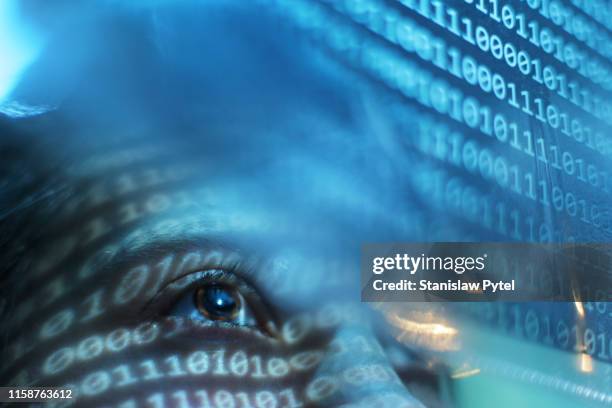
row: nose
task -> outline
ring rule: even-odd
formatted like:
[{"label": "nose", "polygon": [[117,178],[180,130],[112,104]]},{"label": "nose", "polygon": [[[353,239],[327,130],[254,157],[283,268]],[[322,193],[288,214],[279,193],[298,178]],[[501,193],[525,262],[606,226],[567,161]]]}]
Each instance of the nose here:
[{"label": "nose", "polygon": [[351,408],[392,408],[425,408],[424,404],[414,397],[406,387],[394,369],[383,348],[371,329],[365,325],[351,324],[339,328],[335,333],[327,348],[326,354],[306,389],[306,397],[316,406]]}]

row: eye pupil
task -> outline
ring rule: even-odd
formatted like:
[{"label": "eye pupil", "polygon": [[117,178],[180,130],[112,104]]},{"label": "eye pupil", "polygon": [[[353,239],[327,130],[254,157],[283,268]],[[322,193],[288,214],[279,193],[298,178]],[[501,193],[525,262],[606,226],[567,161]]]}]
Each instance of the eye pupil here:
[{"label": "eye pupil", "polygon": [[240,298],[235,289],[217,284],[213,284],[200,287],[195,294],[195,303],[198,310],[208,318],[215,320],[230,320],[235,318],[240,309]]}]

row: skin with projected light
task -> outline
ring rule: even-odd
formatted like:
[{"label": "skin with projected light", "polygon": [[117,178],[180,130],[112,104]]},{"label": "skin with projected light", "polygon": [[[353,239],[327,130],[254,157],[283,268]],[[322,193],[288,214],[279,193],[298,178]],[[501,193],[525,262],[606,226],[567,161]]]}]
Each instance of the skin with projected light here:
[{"label": "skin with projected light", "polygon": [[[64,387],[73,390],[73,399],[50,401],[49,406],[252,408],[293,408],[314,406],[401,407],[441,406],[440,391],[444,376],[437,363],[409,346],[415,337],[397,340],[398,333],[411,331],[402,318],[369,308],[359,303],[358,257],[360,241],[398,239],[406,232],[425,227],[399,210],[405,205],[386,189],[377,163],[367,163],[367,156],[380,147],[361,118],[373,115],[349,83],[320,74],[321,60],[300,44],[288,55],[269,32],[257,33],[267,45],[263,50],[248,50],[235,38],[228,37],[224,45],[233,52],[231,61],[223,60],[223,51],[211,46],[210,57],[219,63],[205,71],[167,65],[176,55],[164,56],[146,35],[135,46],[119,34],[134,22],[127,23],[113,27],[106,44],[117,55],[132,49],[141,50],[128,65],[113,61],[81,67],[82,78],[56,78],[65,83],[61,93],[53,94],[50,111],[2,120],[6,158],[4,182],[10,180],[11,200],[3,219],[3,257],[6,266],[2,332],[6,334],[1,373],[3,385]],[[246,21],[245,15],[228,17],[219,11],[203,17],[211,20],[206,29],[228,35],[227,22]],[[130,71],[129,64],[146,67],[156,86],[140,93],[133,88],[142,80],[139,70]],[[418,326],[420,346],[433,344],[441,338]],[[36,92],[22,84],[15,93],[35,107]],[[48,57],[43,54],[22,83],[31,84]],[[351,142],[361,134],[370,146],[356,146]],[[85,89],[71,87],[75,82],[95,84]],[[204,91],[196,95],[190,89],[197,86]]]},{"label": "skin with projected light", "polygon": [[[345,407],[408,408],[453,406],[459,395],[450,379],[473,378],[486,369],[559,391],[558,372],[570,373],[569,356],[580,346],[576,335],[587,327],[567,318],[566,335],[558,333],[559,309],[472,305],[466,307],[478,322],[496,326],[503,334],[494,339],[455,318],[456,304],[360,303],[360,250],[363,243],[510,240],[471,211],[481,190],[509,205],[491,178],[474,189],[457,181],[458,169],[424,156],[426,151],[408,143],[447,134],[433,110],[405,102],[395,90],[382,90],[395,65],[375,52],[354,53],[373,33],[351,37],[353,28],[340,25],[319,38],[327,45],[318,47],[301,29],[326,27],[316,12],[278,1],[296,14],[289,18],[248,2],[103,1],[94,8],[87,2],[48,4],[32,0],[0,2],[0,37],[0,51],[14,56],[10,65],[0,64],[0,330],[2,337],[0,385],[20,387],[60,387],[72,390],[72,398],[44,403],[48,407],[251,408]],[[544,322],[557,331],[555,341],[534,350],[508,347],[511,336],[544,344]],[[568,362],[548,378],[515,368],[537,354],[548,370]],[[578,379],[563,390],[585,398],[599,398],[601,386]],[[476,407],[482,393],[498,401],[497,389],[484,382],[469,390],[466,406]],[[582,352],[584,371],[596,372],[599,361]]]}]

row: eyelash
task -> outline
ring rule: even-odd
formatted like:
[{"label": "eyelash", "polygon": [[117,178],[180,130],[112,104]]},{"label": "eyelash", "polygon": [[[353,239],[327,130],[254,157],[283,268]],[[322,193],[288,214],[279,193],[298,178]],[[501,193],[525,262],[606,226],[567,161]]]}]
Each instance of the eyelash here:
[{"label": "eyelash", "polygon": [[232,262],[218,262],[224,267],[213,267],[201,268],[197,271],[184,274],[165,284],[145,307],[144,314],[152,320],[159,320],[173,316],[168,313],[186,296],[207,284],[217,283],[235,288],[249,308],[253,313],[257,326],[245,326],[234,323],[210,320],[211,325],[226,327],[236,327],[257,330],[271,337],[277,337],[276,324],[267,306],[260,297],[256,289],[239,276],[249,272],[241,269],[244,265],[239,261]]}]

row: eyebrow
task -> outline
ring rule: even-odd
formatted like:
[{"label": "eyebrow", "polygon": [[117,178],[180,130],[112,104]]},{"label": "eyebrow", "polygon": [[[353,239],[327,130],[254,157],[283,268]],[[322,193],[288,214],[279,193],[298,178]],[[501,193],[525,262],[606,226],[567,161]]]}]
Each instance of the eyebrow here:
[{"label": "eyebrow", "polygon": [[157,274],[156,283],[150,282],[158,289],[185,276],[202,270],[216,268],[225,270],[237,274],[239,278],[259,290],[263,282],[259,273],[266,262],[265,257],[251,249],[243,247],[221,236],[212,236],[204,234],[188,234],[176,235],[166,232],[160,233],[143,234],[146,238],[140,238],[135,241],[125,240],[120,244],[120,248],[113,261],[103,267],[107,270],[123,270],[122,274],[118,274],[117,279],[121,279],[129,270],[145,265]]},{"label": "eyebrow", "polygon": [[[350,284],[328,283],[335,273],[343,273],[338,281],[343,282],[349,278],[341,269],[344,265],[342,261],[317,258],[311,254],[299,255],[291,264],[292,268],[282,269],[273,275],[270,273],[279,260],[276,254],[261,250],[256,245],[242,244],[227,236],[216,236],[205,234],[175,234],[167,231],[163,233],[150,233],[135,241],[127,241],[118,255],[118,259],[111,268],[121,268],[126,274],[130,267],[143,260],[151,260],[150,265],[156,265],[162,260],[174,256],[172,262],[158,279],[157,290],[183,276],[206,269],[214,268],[223,269],[236,275],[247,284],[253,288],[270,308],[288,314],[313,309],[313,296],[340,301],[354,299]],[[249,241],[248,237],[239,239]],[[272,249],[277,249],[275,244]]]}]

